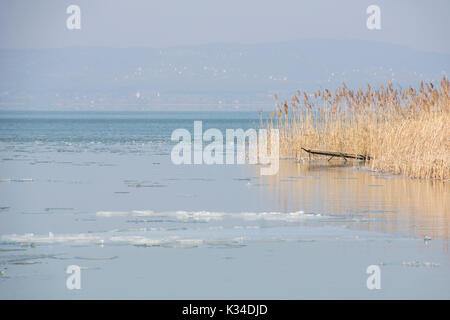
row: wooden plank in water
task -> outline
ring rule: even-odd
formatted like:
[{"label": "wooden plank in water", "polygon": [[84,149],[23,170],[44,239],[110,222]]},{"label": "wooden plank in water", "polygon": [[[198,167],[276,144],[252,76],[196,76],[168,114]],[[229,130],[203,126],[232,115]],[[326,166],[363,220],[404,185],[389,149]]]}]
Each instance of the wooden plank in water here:
[{"label": "wooden plank in water", "polygon": [[329,160],[334,157],[341,157],[345,160],[348,158],[356,159],[361,160],[369,160],[371,159],[369,155],[352,154],[339,152],[326,151],[314,150],[308,149],[301,147],[301,149],[310,154],[314,154],[321,155],[329,156],[331,157]]}]

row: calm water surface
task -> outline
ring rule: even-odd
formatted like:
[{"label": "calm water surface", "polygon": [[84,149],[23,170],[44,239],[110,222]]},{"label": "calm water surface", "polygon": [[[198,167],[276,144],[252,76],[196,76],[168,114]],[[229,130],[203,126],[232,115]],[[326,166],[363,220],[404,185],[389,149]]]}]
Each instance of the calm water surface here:
[{"label": "calm water surface", "polygon": [[[0,297],[8,299],[23,298],[260,298],[450,298],[450,266],[449,235],[450,189],[448,183],[411,179],[372,172],[355,163],[316,161],[297,163],[292,160],[281,160],[279,174],[275,176],[259,176],[260,167],[250,165],[176,166],[170,162],[171,134],[174,129],[185,128],[193,132],[193,120],[203,120],[203,129],[258,128],[259,120],[257,113],[108,113],[2,112],[0,119]],[[65,268],[74,264],[82,268],[82,290],[67,290]],[[381,290],[368,290],[366,268],[374,263],[382,269]]]}]

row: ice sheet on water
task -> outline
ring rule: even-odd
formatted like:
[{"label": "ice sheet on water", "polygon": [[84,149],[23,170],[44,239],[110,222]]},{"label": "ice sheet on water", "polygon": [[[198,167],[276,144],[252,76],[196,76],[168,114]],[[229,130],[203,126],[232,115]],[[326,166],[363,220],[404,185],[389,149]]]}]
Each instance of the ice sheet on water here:
[{"label": "ice sheet on water", "polygon": [[18,235],[14,234],[10,235],[3,235],[1,239],[6,242],[27,243],[48,243],[71,242],[88,242],[99,241],[101,238],[98,236],[90,234],[71,234],[55,235],[51,232],[47,235],[34,235],[33,233],[29,233],[22,235]]},{"label": "ice sheet on water", "polygon": [[14,182],[32,182],[35,180],[32,178],[21,178],[12,180]]},{"label": "ice sheet on water", "polygon": [[182,211],[184,210],[161,212],[155,212],[151,210],[134,210],[130,211],[97,211],[96,216],[107,217],[127,216],[170,217],[183,220],[198,220],[202,221],[221,220],[225,218],[241,219],[246,220],[265,220],[290,221],[296,221],[308,219],[325,218],[327,217],[320,214],[310,213],[305,213],[304,211],[284,212],[247,212],[233,213],[217,211]]},{"label": "ice sheet on water", "polygon": [[108,217],[125,216],[129,215],[129,212],[123,211],[99,211],[95,214],[98,216]]},{"label": "ice sheet on water", "polygon": [[174,237],[170,237],[157,239],[143,236],[114,236],[109,239],[112,243],[127,244],[138,246],[150,247],[155,246],[160,246],[176,248],[189,248],[198,246],[204,243],[204,239],[192,239],[186,238],[186,239]]},{"label": "ice sheet on water", "polygon": [[337,241],[354,241],[356,238],[350,234],[345,233],[340,237],[333,237],[336,231],[344,232],[343,230],[329,229],[323,229],[318,235],[316,231],[305,228],[300,230],[296,227],[288,228],[284,225],[282,229],[276,228],[261,233],[258,228],[226,228],[212,231],[192,229],[184,230],[175,233],[171,233],[167,230],[136,230],[123,231],[125,230],[114,230],[92,234],[59,234],[37,235],[31,234],[17,235],[15,234],[2,236],[1,240],[3,245],[19,245],[21,249],[26,245],[33,247],[49,244],[71,245],[78,244],[97,246],[114,246],[119,245],[145,247],[186,248],[192,248],[202,246],[206,246],[224,248],[238,248],[254,243],[283,242],[294,242]]},{"label": "ice sheet on water", "polygon": [[[125,236],[105,235],[67,234],[55,235],[50,232],[48,236],[39,235],[35,235],[31,233],[22,235],[6,235],[2,236],[2,241],[10,243],[17,243],[19,244],[32,243],[89,243],[102,245],[109,244],[119,244],[141,246],[151,247],[152,246],[179,247],[185,248],[188,247],[194,247],[204,243],[204,239],[182,238],[173,236],[171,237],[154,238],[138,235],[123,235]],[[17,260],[17,261],[30,260],[30,258],[26,258]],[[9,261],[4,262],[16,262],[15,256],[13,260]],[[116,257],[108,257],[108,259],[113,259]],[[89,259],[89,258],[83,257],[82,259]]]},{"label": "ice sheet on water", "polygon": [[2,178],[1,177],[0,182],[31,182],[36,181],[32,178],[19,178],[15,179],[9,178]]}]

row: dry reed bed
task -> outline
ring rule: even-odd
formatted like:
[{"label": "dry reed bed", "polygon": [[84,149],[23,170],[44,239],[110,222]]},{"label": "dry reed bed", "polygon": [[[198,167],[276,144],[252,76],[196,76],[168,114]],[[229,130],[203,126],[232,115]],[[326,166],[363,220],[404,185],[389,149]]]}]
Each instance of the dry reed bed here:
[{"label": "dry reed bed", "polygon": [[385,88],[382,83],[380,88],[374,89],[368,85],[356,91],[351,90],[344,85],[333,93],[326,89],[310,94],[298,91],[292,98],[290,104],[286,101],[277,105],[277,112],[272,112],[266,126],[280,128],[280,156],[297,157],[301,147],[331,151],[370,155],[373,159],[366,164],[372,169],[406,175],[412,177],[446,180],[450,179],[450,101],[449,96],[450,84],[446,77],[442,77],[439,88],[431,83],[422,83],[418,91],[410,87],[404,90],[394,89],[391,82]]}]

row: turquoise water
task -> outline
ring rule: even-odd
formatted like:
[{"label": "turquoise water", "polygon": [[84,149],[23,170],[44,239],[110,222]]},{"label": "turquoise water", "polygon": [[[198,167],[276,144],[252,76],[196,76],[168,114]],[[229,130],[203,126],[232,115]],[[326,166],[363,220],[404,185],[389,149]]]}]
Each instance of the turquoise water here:
[{"label": "turquoise water", "polygon": [[132,112],[0,112],[0,142],[55,142],[68,143],[72,142],[83,143],[97,142],[109,144],[114,143],[145,143],[160,142],[169,143],[172,131],[178,128],[185,128],[192,130],[194,120],[202,120],[205,128],[217,128],[221,130],[237,128],[258,128],[259,122],[259,116],[257,112]]},{"label": "turquoise water", "polygon": [[[450,256],[448,250],[447,185],[437,186],[400,177],[370,172],[355,164],[313,162],[298,164],[291,160],[281,160],[279,175],[262,177],[258,165],[175,165],[170,161],[171,134],[174,129],[185,128],[193,132],[193,120],[203,120],[203,128],[234,129],[258,128],[258,113],[110,113],[2,112],[0,120],[0,298],[7,298],[284,298],[450,298]],[[81,266],[82,290],[67,290],[65,269],[70,265]],[[374,263],[382,268],[382,290],[368,290],[366,268]]]}]

